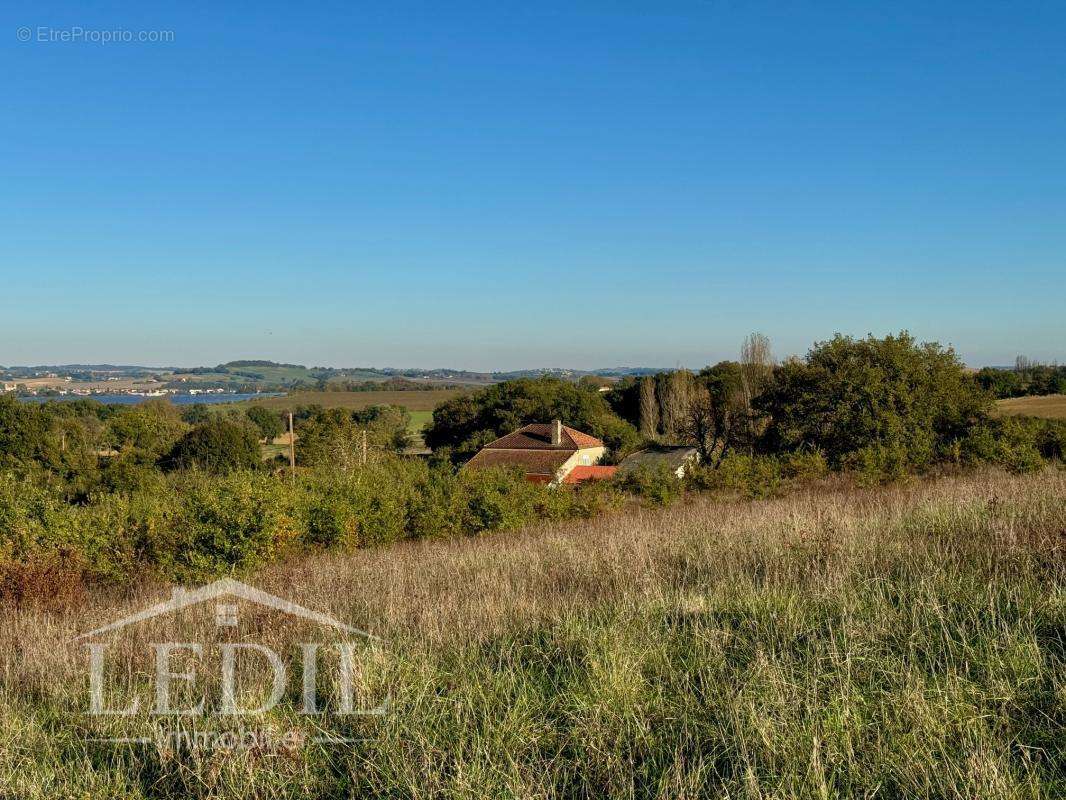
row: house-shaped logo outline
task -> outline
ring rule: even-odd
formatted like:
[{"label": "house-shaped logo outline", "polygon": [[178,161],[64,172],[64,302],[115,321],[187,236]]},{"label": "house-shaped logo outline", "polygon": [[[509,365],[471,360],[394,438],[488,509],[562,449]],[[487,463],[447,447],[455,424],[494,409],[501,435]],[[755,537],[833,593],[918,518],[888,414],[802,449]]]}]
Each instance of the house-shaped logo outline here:
[{"label": "house-shaped logo outline", "polygon": [[331,628],[363,637],[371,641],[381,641],[378,637],[342,622],[326,614],[309,609],[231,578],[224,578],[193,590],[175,589],[170,600],[151,606],[109,624],[75,637],[72,642],[81,642],[165,614],[224,597],[235,597]]}]

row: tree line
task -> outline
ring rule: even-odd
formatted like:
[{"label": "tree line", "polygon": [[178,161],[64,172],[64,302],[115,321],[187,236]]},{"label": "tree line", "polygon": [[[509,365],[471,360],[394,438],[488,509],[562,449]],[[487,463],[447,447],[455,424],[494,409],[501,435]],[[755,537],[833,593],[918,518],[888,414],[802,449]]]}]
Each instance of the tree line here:
[{"label": "tree line", "polygon": [[1013,369],[986,367],[978,371],[977,378],[980,385],[999,399],[1027,396],[1040,396],[1054,394],[1066,394],[1066,366],[1050,365],[1035,362],[1024,356],[1018,356]]},{"label": "tree line", "polygon": [[[694,371],[676,370],[622,380],[606,392],[594,381],[571,382],[549,377],[511,380],[455,397],[437,407],[423,437],[434,453],[428,460],[402,455],[410,442],[408,411],[383,405],[357,411],[306,406],[295,409],[297,472],[291,475],[285,455],[264,461],[262,445],[283,431],[281,416],[268,408],[175,407],[164,400],[135,406],[108,406],[92,401],[28,404],[0,396],[0,599],[46,594],[63,573],[81,580],[127,581],[146,571],[179,580],[199,580],[311,549],[360,547],[407,539],[452,536],[512,528],[534,519],[589,516],[617,506],[628,496],[653,504],[667,504],[686,491],[714,489],[757,498],[834,470],[849,471],[862,481],[880,481],[941,467],[993,463],[1014,471],[1039,470],[1066,451],[1066,423],[992,416],[993,396],[949,349],[902,334],[879,338],[838,337],[814,344],[804,358],[774,360],[768,339],[755,333],[743,342],[737,358]],[[528,483],[519,471],[462,471],[464,461],[489,441],[525,424],[556,419],[605,440],[613,462],[646,445],[688,445],[701,451],[702,465],[688,473],[684,485],[666,471],[639,471],[615,482],[554,490]]]},{"label": "tree line", "polygon": [[994,394],[961,361],[953,349],[934,343],[921,343],[905,331],[891,336],[857,338],[840,335],[814,344],[804,357],[775,361],[768,338],[755,332],[743,340],[737,360],[722,361],[697,372],[681,369],[620,381],[610,390],[548,378],[509,381],[438,405],[424,436],[428,445],[461,462],[489,441],[524,424],[555,419],[602,438],[610,449],[609,460],[617,461],[639,447],[655,444],[692,446],[698,450],[705,468],[716,468],[731,456],[774,458],[816,453],[833,469],[859,469],[891,477],[943,463],[990,461],[1015,469],[1037,468],[1045,458],[1062,458],[1064,425],[1050,421],[994,418]]}]

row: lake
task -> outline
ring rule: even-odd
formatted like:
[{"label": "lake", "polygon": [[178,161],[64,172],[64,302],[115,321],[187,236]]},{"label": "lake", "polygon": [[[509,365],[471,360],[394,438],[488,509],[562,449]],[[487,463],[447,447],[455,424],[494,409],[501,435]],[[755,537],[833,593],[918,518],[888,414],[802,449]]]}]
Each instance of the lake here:
[{"label": "lake", "polygon": [[77,396],[67,395],[54,397],[34,396],[19,397],[19,401],[41,403],[51,401],[66,402],[85,399],[97,401],[106,404],[134,405],[148,400],[161,399],[167,399],[175,405],[209,404],[232,403],[250,399],[281,396],[285,393],[278,392],[263,392],[261,393],[240,393],[199,395],[173,394],[160,397],[147,397],[132,395],[109,395]]}]

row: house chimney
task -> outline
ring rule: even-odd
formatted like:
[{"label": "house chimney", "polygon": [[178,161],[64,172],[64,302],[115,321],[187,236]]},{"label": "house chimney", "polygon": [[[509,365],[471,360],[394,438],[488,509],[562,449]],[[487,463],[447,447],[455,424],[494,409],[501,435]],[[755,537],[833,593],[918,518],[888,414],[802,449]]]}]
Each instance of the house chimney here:
[{"label": "house chimney", "polygon": [[562,442],[562,425],[560,419],[554,419],[551,424],[551,442],[552,446],[560,446]]}]

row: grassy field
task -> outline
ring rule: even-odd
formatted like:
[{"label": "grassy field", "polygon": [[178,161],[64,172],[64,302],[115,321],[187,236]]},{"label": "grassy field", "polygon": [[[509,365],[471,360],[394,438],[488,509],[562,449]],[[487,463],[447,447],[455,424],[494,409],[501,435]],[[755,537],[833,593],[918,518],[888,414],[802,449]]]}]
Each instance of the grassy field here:
[{"label": "grassy field", "polygon": [[999,413],[1007,415],[1024,415],[1054,419],[1066,419],[1066,395],[1059,395],[1037,396],[1005,399],[997,401],[997,409]]},{"label": "grassy field", "polygon": [[[248,576],[255,585],[368,630],[384,640],[358,657],[359,685],[391,694],[389,713],[359,726],[356,741],[342,746],[308,744],[283,756],[254,749],[195,753],[151,745],[105,746],[85,741],[130,720],[91,721],[85,714],[87,656],[70,644],[72,636],[167,596],[169,587],[147,583],[124,595],[88,597],[74,608],[6,610],[0,623],[0,798],[215,798],[488,797],[764,798],[819,797],[1054,798],[1066,788],[1066,583],[1063,554],[1066,525],[1066,471],[1023,477],[991,472],[868,490],[826,486],[773,501],[724,503],[704,496],[664,512],[637,511],[575,524],[546,524],[509,535],[327,555]],[[282,648],[287,629],[241,617],[240,637]],[[212,630],[213,605],[202,628],[175,621],[177,641],[198,641]],[[265,720],[274,730],[307,723],[291,712],[274,711]],[[168,723],[142,714],[131,720],[150,729]]]}]

